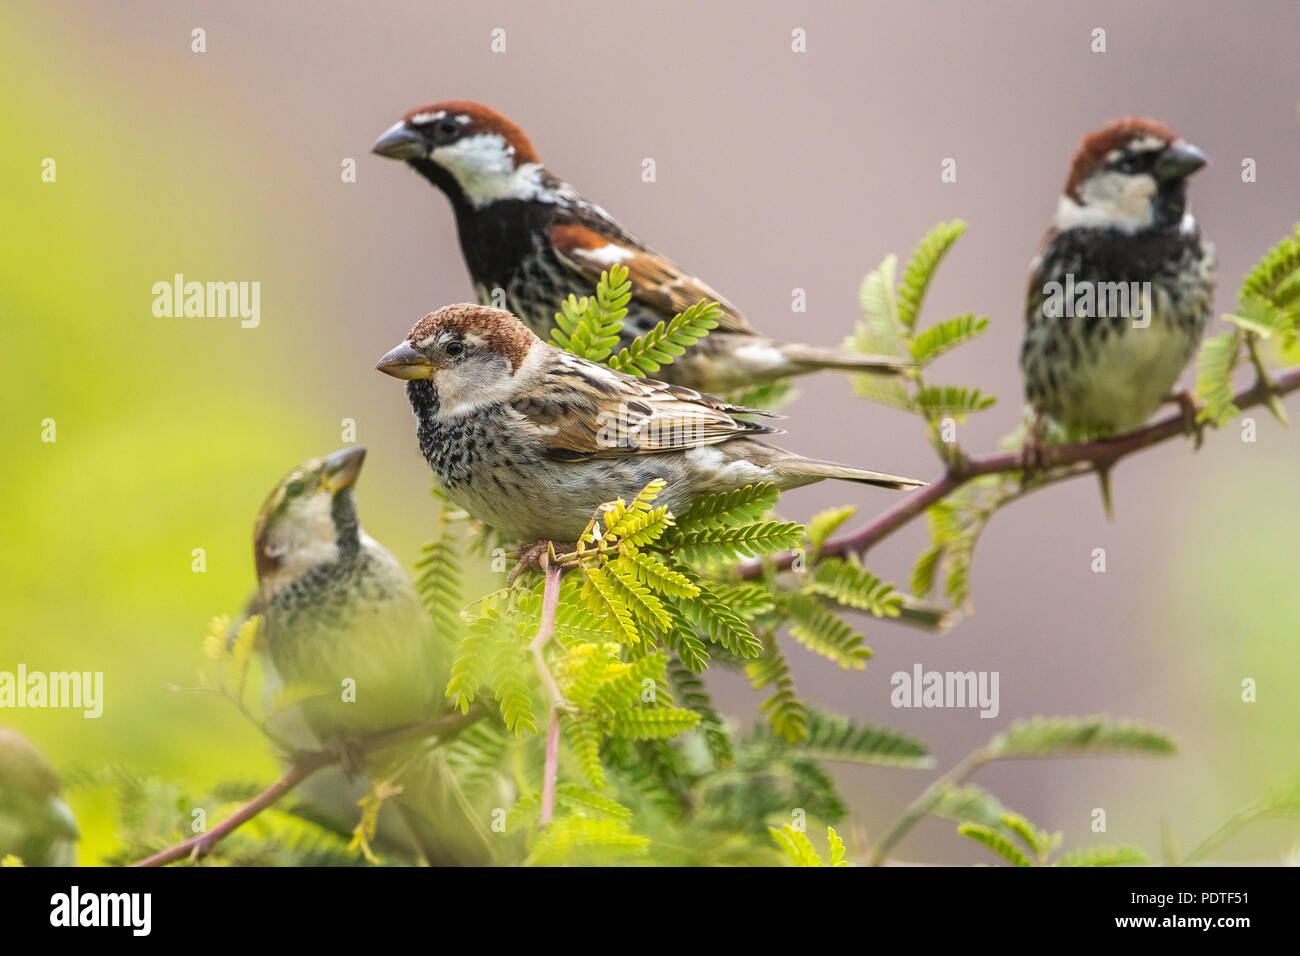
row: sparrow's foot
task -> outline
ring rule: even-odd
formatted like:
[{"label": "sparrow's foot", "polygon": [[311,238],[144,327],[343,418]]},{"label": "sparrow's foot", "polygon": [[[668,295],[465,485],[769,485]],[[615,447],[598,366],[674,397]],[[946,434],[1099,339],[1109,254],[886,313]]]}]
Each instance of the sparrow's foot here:
[{"label": "sparrow's foot", "polygon": [[520,547],[515,565],[508,573],[506,581],[507,587],[512,587],[521,574],[532,567],[541,568],[541,559],[547,554],[550,541],[542,540]]},{"label": "sparrow's foot", "polygon": [[506,583],[507,587],[512,587],[521,574],[530,569],[545,570],[546,560],[552,551],[557,555],[568,554],[576,550],[576,544],[555,542],[547,540],[541,540],[520,547],[517,553],[517,562],[507,575]]},{"label": "sparrow's foot", "polygon": [[1021,451],[1022,484],[1028,484],[1035,475],[1046,468],[1045,427],[1042,415],[1036,415],[1027,430],[1022,444]]},{"label": "sparrow's foot", "polygon": [[348,781],[352,781],[363,773],[363,754],[356,741],[345,738],[334,738],[329,743],[326,748],[336,755],[341,770]]},{"label": "sparrow's foot", "polygon": [[1203,444],[1206,422],[1197,420],[1199,411],[1194,398],[1189,391],[1184,390],[1166,395],[1164,402],[1178,405],[1183,415],[1185,433],[1192,437],[1194,442],[1194,450],[1199,450]]}]

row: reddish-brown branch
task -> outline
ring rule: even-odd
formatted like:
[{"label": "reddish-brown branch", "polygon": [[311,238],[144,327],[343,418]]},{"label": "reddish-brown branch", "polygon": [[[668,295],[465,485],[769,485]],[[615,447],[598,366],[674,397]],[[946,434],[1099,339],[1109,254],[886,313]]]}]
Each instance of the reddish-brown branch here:
[{"label": "reddish-brown branch", "polygon": [[550,691],[550,704],[539,824],[545,828],[553,818],[556,786],[558,774],[558,759],[560,724],[559,708],[563,705],[562,698],[546,663],[543,652],[545,647],[554,637],[561,578],[564,570],[557,561],[546,561],[545,566],[545,578],[542,611],[538,634],[530,646],[535,658],[539,672]]},{"label": "reddish-brown branch", "polygon": [[[840,557],[851,554],[861,555],[971,480],[981,476],[1022,471],[1023,461],[1020,452],[1011,452],[965,460],[934,483],[913,492],[858,530],[825,543],[818,553],[823,557]],[[1086,463],[1096,468],[1108,468],[1127,456],[1185,433],[1187,426],[1182,410],[1132,432],[1112,438],[1088,442],[1045,446],[1045,466],[1051,469]],[[1262,380],[1234,396],[1235,407],[1242,410],[1265,403],[1274,395],[1284,395],[1300,389],[1300,367],[1271,378],[1271,388]],[[764,562],[752,559],[738,566],[742,578],[753,578],[762,575]],[[786,552],[765,560],[779,570],[789,570],[799,552]]]},{"label": "reddish-brown branch", "polygon": [[[188,857],[198,859],[208,854],[217,843],[240,826],[277,802],[281,797],[317,771],[340,760],[340,752],[324,750],[299,754],[283,776],[214,828],[133,864],[134,868],[164,865]],[[364,754],[407,741],[432,736],[452,736],[483,715],[473,708],[466,714],[456,713],[433,718],[366,738],[358,743],[357,752]]]}]

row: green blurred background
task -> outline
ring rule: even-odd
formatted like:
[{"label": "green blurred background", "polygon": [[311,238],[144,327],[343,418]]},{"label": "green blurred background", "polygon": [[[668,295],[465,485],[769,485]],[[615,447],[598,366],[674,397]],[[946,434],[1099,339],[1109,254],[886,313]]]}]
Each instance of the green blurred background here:
[{"label": "green blurred background", "polygon": [[[1220,310],[1229,309],[1242,271],[1298,219],[1296,5],[1259,3],[1228,16],[1209,4],[1100,5],[1086,15],[1024,4],[942,4],[873,11],[776,4],[663,5],[650,23],[631,5],[407,4],[4,5],[0,20],[8,147],[0,152],[0,370],[4,381],[0,669],[104,671],[106,707],[99,721],[59,710],[2,712],[62,769],[120,763],[201,789],[221,779],[269,779],[276,769],[261,739],[220,699],[166,689],[195,683],[209,617],[237,613],[253,584],[251,525],[264,495],[295,462],[339,448],[345,417],[373,450],[359,492],[365,526],[409,564],[433,528],[434,510],[402,391],[370,368],[425,310],[471,296],[445,203],[403,169],[367,154],[371,139],[412,105],[463,96],[495,104],[530,131],[550,166],[741,305],[761,329],[780,332],[794,285],[810,290],[798,335],[829,344],[852,328],[857,281],[889,250],[905,252],[933,222],[960,215],[973,225],[931,292],[929,318],[973,310],[993,315],[994,331],[954,358],[944,374],[999,394],[1001,404],[961,434],[970,449],[989,448],[1018,418],[1016,359],[1025,266],[1050,212],[1075,138],[1113,116],[1142,111],[1164,118],[1220,160],[1193,183],[1193,204],[1221,251]],[[805,654],[793,654],[801,693],[839,712],[921,736],[946,766],[1017,715],[1106,712],[1150,719],[1184,741],[1180,757],[1157,763],[1084,762],[993,767],[979,781],[1072,844],[1134,842],[1156,851],[1162,820],[1187,844],[1300,764],[1300,593],[1295,586],[1297,439],[1258,413],[1259,443],[1244,446],[1230,428],[1195,455],[1171,443],[1116,472],[1117,522],[1105,524],[1091,484],[1054,489],[995,520],[977,555],[973,587],[978,613],[944,637],[865,623],[877,656],[865,674],[842,674]],[[937,470],[919,427],[894,413],[849,402],[843,382],[815,380],[790,410],[788,446],[914,474]],[[919,661],[929,668],[1001,670],[1002,716],[890,710],[889,674]],[[153,318],[151,286],[180,271],[190,279],[262,282],[261,327],[241,330],[237,319]],[[876,832],[929,778],[921,772],[853,770],[842,777],[868,832]],[[115,845],[112,795],[92,788],[69,795],[82,827],[81,861],[92,864]],[[889,502],[881,494],[822,487],[793,493],[782,507],[796,519],[848,499],[870,514]],[[1225,859],[1274,859],[1298,837],[1293,827],[1262,823],[1226,848]],[[981,859],[934,821],[908,842],[911,859]],[[923,538],[914,530],[873,555],[874,569],[902,581]],[[758,703],[736,677],[711,679],[729,712],[750,720]],[[509,29],[510,54],[492,57],[487,36],[497,24]],[[1092,23],[1109,28],[1111,53],[1087,53]],[[809,29],[806,60],[787,53],[791,26]],[[940,157],[962,162],[958,184],[939,185]],[[1261,180],[1243,189],[1237,161],[1257,157]],[[1093,806],[1109,809],[1110,833],[1087,832]],[[641,157],[658,158],[660,183],[639,182]],[[1088,572],[1091,548],[1108,548],[1109,573]],[[1242,677],[1259,680],[1259,703],[1239,702]],[[207,29],[208,53],[190,52],[190,29]],[[342,158],[358,160],[358,183],[340,182]],[[191,572],[192,548],[205,548],[207,573]],[[57,183],[41,182],[43,158],[57,160]],[[57,442],[40,442],[43,419],[57,421]]]}]

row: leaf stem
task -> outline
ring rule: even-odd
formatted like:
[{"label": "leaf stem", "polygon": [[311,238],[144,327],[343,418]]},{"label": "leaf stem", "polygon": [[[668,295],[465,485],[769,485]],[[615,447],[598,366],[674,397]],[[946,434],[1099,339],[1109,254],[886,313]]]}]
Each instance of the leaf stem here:
[{"label": "leaf stem", "polygon": [[1258,805],[1252,805],[1237,812],[1204,839],[1184,857],[1181,863],[1185,865],[1199,861],[1235,834],[1246,825],[1265,815],[1264,808]]},{"label": "leaf stem", "polygon": [[870,866],[881,866],[894,846],[922,819],[927,816],[947,789],[959,786],[992,758],[993,754],[984,747],[971,753],[949,771],[935,780],[914,800],[909,804],[872,849],[869,859]]}]

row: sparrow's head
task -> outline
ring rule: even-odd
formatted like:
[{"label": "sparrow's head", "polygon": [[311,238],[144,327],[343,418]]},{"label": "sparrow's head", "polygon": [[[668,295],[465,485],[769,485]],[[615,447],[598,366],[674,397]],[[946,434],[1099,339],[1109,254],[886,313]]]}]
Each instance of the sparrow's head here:
[{"label": "sparrow's head", "polygon": [[259,580],[265,588],[294,580],[313,567],[334,562],[357,551],[360,539],[353,489],[366,454],[366,448],[358,446],[343,449],[325,457],[305,461],[290,472],[278,483],[261,508],[254,530],[255,558]]},{"label": "sparrow's head", "polygon": [[541,190],[541,160],[530,141],[516,124],[490,108],[469,101],[447,101],[413,109],[380,136],[371,151],[385,157],[407,161],[453,199],[478,207],[499,199],[530,198]]},{"label": "sparrow's head", "polygon": [[473,304],[464,303],[446,306],[419,319],[403,342],[380,359],[375,368],[389,375],[415,383],[430,381],[436,388],[441,406],[445,408],[486,404],[507,397],[517,386],[517,375],[540,340],[510,312]]},{"label": "sparrow's head", "polygon": [[1058,211],[1056,225],[1059,230],[1077,226],[1115,228],[1132,233],[1151,228],[1177,228],[1185,212],[1186,178],[1206,164],[1208,157],[1196,147],[1183,141],[1167,125],[1151,119],[1128,118],[1117,120],[1083,138],[1074,157]]}]

